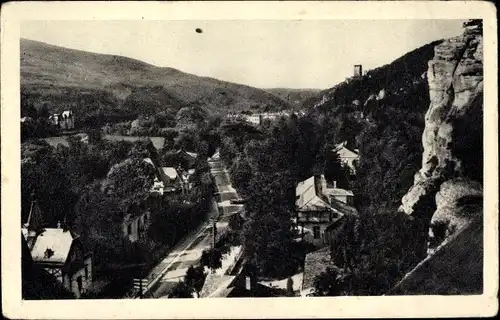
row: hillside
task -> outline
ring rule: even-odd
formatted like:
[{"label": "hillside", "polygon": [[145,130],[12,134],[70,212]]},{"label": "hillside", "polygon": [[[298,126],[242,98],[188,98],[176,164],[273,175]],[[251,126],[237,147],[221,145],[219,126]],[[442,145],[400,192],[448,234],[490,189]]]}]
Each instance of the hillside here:
[{"label": "hillside", "polygon": [[264,90],[271,93],[276,96],[292,105],[292,107],[300,107],[307,100],[316,96],[321,90],[319,89],[300,89],[278,88],[272,88]]},{"label": "hillside", "polygon": [[225,113],[229,111],[263,107],[268,105],[276,109],[289,108],[289,104],[272,94],[260,89],[185,73],[172,68],[158,67],[136,60],[120,56],[99,54],[69,49],[22,38],[20,42],[21,64],[21,89],[23,113],[30,107],[38,108],[46,102],[50,112],[59,112],[64,109],[72,108],[80,119],[93,115],[107,120],[113,117],[124,118],[134,117],[138,114],[148,114],[169,107],[177,109],[190,104],[201,104],[215,112]]},{"label": "hillside", "polygon": [[432,59],[434,53],[433,48],[443,40],[439,40],[425,45],[410,52],[397,59],[391,63],[372,70],[368,70],[362,77],[356,78],[352,78],[340,83],[334,87],[321,91],[316,95],[306,100],[303,104],[303,109],[309,109],[315,107],[320,107],[320,109],[329,109],[336,107],[349,105],[356,100],[363,106],[367,99],[374,95],[378,95],[383,88],[386,93],[404,94],[407,89],[414,86],[423,80],[427,69],[427,62]]}]

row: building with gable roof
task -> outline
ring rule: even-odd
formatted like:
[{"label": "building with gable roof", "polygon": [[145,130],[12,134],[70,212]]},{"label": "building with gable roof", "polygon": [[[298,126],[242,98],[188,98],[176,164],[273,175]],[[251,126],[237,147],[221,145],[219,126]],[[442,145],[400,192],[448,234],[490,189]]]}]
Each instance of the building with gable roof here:
[{"label": "building with gable roof", "polygon": [[340,161],[348,166],[351,170],[354,175],[356,172],[356,167],[355,163],[360,160],[359,159],[359,153],[357,149],[352,150],[348,148],[347,147],[347,143],[345,140],[344,142],[337,144],[333,150],[335,152],[339,155],[339,157]]},{"label": "building with gable roof", "polygon": [[63,112],[61,116],[60,127],[63,129],[70,130],[75,128],[75,121],[73,112],[71,110],[67,110]]},{"label": "building with gable roof", "polygon": [[49,119],[52,123],[54,125],[59,128],[66,130],[70,130],[75,128],[75,118],[73,113],[71,110],[67,110],[60,114],[54,114],[49,117]]},{"label": "building with gable roof", "polygon": [[164,192],[169,193],[181,192],[184,191],[184,182],[178,172],[176,168],[172,167],[161,167],[159,173],[160,171],[160,178],[163,182],[164,186]]},{"label": "building with gable roof", "polygon": [[70,230],[62,226],[59,222],[56,228],[45,228],[39,207],[35,199],[33,199],[27,222],[22,227],[22,233],[25,240],[30,251],[31,258],[36,266],[44,269],[47,273],[55,278],[64,288],[70,292],[77,298],[84,294],[92,284],[93,276],[92,255],[84,250],[80,237]]},{"label": "building with gable roof", "polygon": [[332,239],[338,233],[334,231],[343,225],[342,222],[346,216],[358,215],[356,209],[343,202],[334,197],[326,195],[330,191],[326,186],[326,181],[323,175],[319,176],[313,176],[297,184],[296,191],[296,201],[295,206],[296,214],[294,222],[301,236],[301,239],[317,246],[323,246],[330,243]]}]

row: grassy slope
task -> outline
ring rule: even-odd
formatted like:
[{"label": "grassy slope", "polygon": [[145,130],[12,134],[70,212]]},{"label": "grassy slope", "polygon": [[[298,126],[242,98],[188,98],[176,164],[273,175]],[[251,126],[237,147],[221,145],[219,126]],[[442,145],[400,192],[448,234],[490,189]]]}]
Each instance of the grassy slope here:
[{"label": "grassy slope", "polygon": [[21,81],[22,91],[27,100],[37,105],[44,101],[51,103],[51,109],[58,112],[64,103],[78,108],[92,105],[94,110],[103,107],[107,110],[119,108],[132,92],[139,97],[154,92],[162,91],[161,94],[155,94],[159,100],[147,103],[161,105],[166,103],[177,108],[193,103],[200,103],[212,109],[224,112],[231,109],[243,109],[255,105],[270,104],[279,108],[290,107],[286,102],[266,91],[243,85],[236,84],[205,77],[200,77],[171,68],[158,67],[136,60],[119,56],[98,54],[64,48],[22,38],[20,43],[21,61]]}]

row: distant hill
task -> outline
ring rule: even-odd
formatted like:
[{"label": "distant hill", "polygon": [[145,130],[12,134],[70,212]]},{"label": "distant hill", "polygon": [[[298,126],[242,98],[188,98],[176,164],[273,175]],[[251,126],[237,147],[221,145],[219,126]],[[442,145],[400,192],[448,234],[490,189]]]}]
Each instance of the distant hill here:
[{"label": "distant hill", "polygon": [[102,119],[109,120],[115,118],[133,118],[139,114],[150,114],[166,108],[178,109],[192,104],[205,106],[212,111],[224,113],[268,106],[272,109],[278,110],[290,108],[289,104],[271,93],[252,87],[186,73],[172,68],[154,66],[141,61],[120,56],[99,54],[65,48],[22,38],[20,42],[21,66],[21,89],[23,114],[30,107],[40,108],[45,103],[51,112],[59,112],[65,109],[72,109],[80,119],[91,114]]},{"label": "distant hill", "polygon": [[271,93],[276,96],[292,105],[292,107],[299,107],[307,100],[316,96],[321,90],[319,89],[300,89],[278,88],[273,88],[269,89],[265,89],[266,91]]}]

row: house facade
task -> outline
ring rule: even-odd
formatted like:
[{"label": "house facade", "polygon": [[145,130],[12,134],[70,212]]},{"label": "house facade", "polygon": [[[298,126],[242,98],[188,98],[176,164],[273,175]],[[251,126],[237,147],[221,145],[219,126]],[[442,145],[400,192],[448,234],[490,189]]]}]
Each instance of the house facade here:
[{"label": "house facade", "polygon": [[337,188],[327,188],[325,177],[321,176],[313,176],[299,183],[296,188],[296,214],[294,222],[302,240],[309,242],[317,246],[323,246],[331,243],[333,239],[337,236],[337,232],[342,226],[346,216],[357,216],[357,210],[349,204],[353,201],[349,195],[346,201],[341,201],[347,196],[343,195],[339,197],[334,195],[339,192]]},{"label": "house facade", "polygon": [[49,119],[52,123],[54,125],[64,130],[70,130],[75,128],[75,118],[73,113],[71,110],[67,110],[60,114],[54,114],[49,117]]},{"label": "house facade", "polygon": [[185,190],[184,182],[178,172],[176,168],[172,167],[161,167],[159,170],[160,174],[160,178],[163,183],[164,187],[164,193],[171,193],[184,192]]},{"label": "house facade", "polygon": [[348,205],[349,206],[353,206],[354,204],[354,195],[352,191],[340,188],[337,187],[336,181],[334,181],[333,186],[333,188],[328,188],[326,187],[326,183],[323,179],[322,183],[325,185],[324,190],[323,188],[325,194],[328,198],[329,202],[335,201],[336,200]]},{"label": "house facade", "polygon": [[345,141],[341,143],[336,145],[333,151],[337,153],[339,156],[340,161],[348,166],[351,170],[354,175],[356,172],[356,164],[359,160],[359,153],[357,149],[352,150],[348,148],[347,147],[347,142]]},{"label": "house facade", "polygon": [[325,237],[325,232],[328,226],[337,220],[342,216],[330,206],[328,198],[323,194],[323,186],[321,182],[321,177],[313,176],[299,183],[296,188],[296,212],[295,223],[302,239],[317,246],[321,246],[326,244]]},{"label": "house facade", "polygon": [[33,200],[27,222],[22,227],[22,232],[23,236],[26,241],[33,263],[55,278],[64,288],[73,294],[76,298],[80,298],[92,285],[93,281],[93,272],[92,253],[86,252],[79,236],[70,230],[62,227],[60,222],[56,228],[44,228],[40,210],[35,200]]},{"label": "house facade", "polygon": [[133,243],[139,241],[144,236],[147,229],[148,224],[151,218],[151,215],[149,211],[147,211],[140,214],[136,214],[130,213],[125,216],[122,225],[122,231],[124,238]]}]

